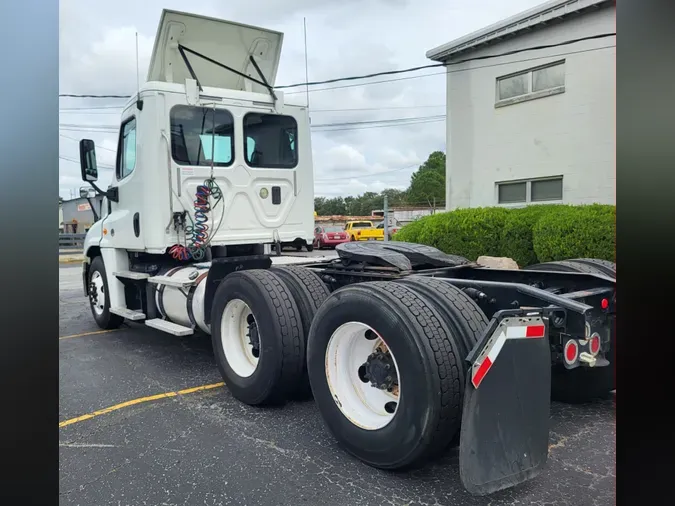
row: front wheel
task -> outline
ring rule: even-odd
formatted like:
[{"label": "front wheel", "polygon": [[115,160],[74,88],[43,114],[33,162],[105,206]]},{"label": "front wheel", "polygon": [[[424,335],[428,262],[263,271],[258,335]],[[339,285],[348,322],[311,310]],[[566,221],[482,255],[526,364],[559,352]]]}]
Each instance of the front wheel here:
[{"label": "front wheel", "polygon": [[312,252],[314,249],[314,245],[309,243],[307,245],[306,243],[306,248],[307,252]]},{"label": "front wheel", "polygon": [[397,469],[418,467],[437,455],[437,448],[446,448],[459,429],[464,378],[461,372],[460,355],[443,328],[441,316],[411,289],[398,283],[384,282],[367,282],[349,286],[333,292],[320,307],[313,320],[308,341],[308,373],[314,397],[325,424],[344,449],[369,465],[383,469]]},{"label": "front wheel", "polygon": [[93,259],[89,270],[88,285],[89,302],[93,317],[99,327],[107,330],[119,328],[122,324],[125,318],[110,312],[110,305],[108,284],[105,267],[102,257],[98,256]]}]

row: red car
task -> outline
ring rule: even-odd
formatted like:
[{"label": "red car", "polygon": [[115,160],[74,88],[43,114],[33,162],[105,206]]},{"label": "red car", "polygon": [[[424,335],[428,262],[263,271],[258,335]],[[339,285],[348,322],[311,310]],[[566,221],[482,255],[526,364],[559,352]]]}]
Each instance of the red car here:
[{"label": "red car", "polygon": [[314,239],[313,243],[316,248],[321,249],[327,247],[334,248],[339,244],[349,241],[349,238],[342,228],[337,226],[320,226],[315,228],[314,233]]}]

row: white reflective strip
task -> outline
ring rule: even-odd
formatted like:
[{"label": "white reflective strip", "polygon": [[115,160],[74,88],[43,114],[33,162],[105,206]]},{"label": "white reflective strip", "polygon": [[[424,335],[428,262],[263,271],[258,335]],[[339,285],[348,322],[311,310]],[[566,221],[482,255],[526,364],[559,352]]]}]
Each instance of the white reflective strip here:
[{"label": "white reflective strip", "polygon": [[507,338],[510,339],[525,338],[528,326],[513,326],[511,327],[507,327]]},{"label": "white reflective strip", "polygon": [[497,338],[494,342],[492,347],[488,353],[487,356],[494,365],[496,359],[502,348],[507,338],[507,337],[503,330],[502,330]]}]

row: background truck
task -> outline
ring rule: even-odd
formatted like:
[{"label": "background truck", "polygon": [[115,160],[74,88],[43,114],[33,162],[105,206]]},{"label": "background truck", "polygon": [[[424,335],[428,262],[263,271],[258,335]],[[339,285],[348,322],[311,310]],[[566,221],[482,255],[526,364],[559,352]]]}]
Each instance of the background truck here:
[{"label": "background truck", "polygon": [[377,229],[371,221],[348,221],[345,226],[345,230],[351,241],[361,241],[384,240],[384,230]]},{"label": "background truck", "polygon": [[286,400],[314,398],[326,426],[346,451],[372,466],[388,470],[417,467],[442,454],[451,444],[458,444],[461,482],[473,494],[484,495],[525,481],[539,474],[548,456],[550,398],[585,402],[613,390],[615,290],[615,265],[587,258],[539,265],[522,270],[483,269],[466,259],[416,244],[376,241],[350,242],[337,246],[337,260],[288,266],[269,254],[270,245],[303,237],[311,243],[313,224],[313,183],[308,115],[305,107],[286,105],[282,94],[273,88],[283,36],[279,32],[167,10],[163,11],[146,82],[125,107],[121,119],[115,176],[108,190],[99,189],[94,142],[80,140],[81,177],[105,197],[102,214],[86,235],[82,279],[95,321],[103,329],[117,328],[128,319],[176,336],[210,335],[216,363],[233,397],[250,405],[283,404]]}]

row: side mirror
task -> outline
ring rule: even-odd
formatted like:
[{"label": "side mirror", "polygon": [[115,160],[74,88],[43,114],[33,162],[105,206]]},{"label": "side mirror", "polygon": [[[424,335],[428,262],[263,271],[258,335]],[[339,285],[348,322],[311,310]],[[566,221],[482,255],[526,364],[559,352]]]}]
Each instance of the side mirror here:
[{"label": "side mirror", "polygon": [[89,139],[82,139],[80,142],[80,154],[81,176],[83,181],[90,182],[95,182],[98,178],[98,173],[96,160],[95,147],[94,141]]},{"label": "side mirror", "polygon": [[90,199],[96,197],[96,191],[92,188],[82,187],[79,189],[80,197],[82,198],[86,198]]}]

